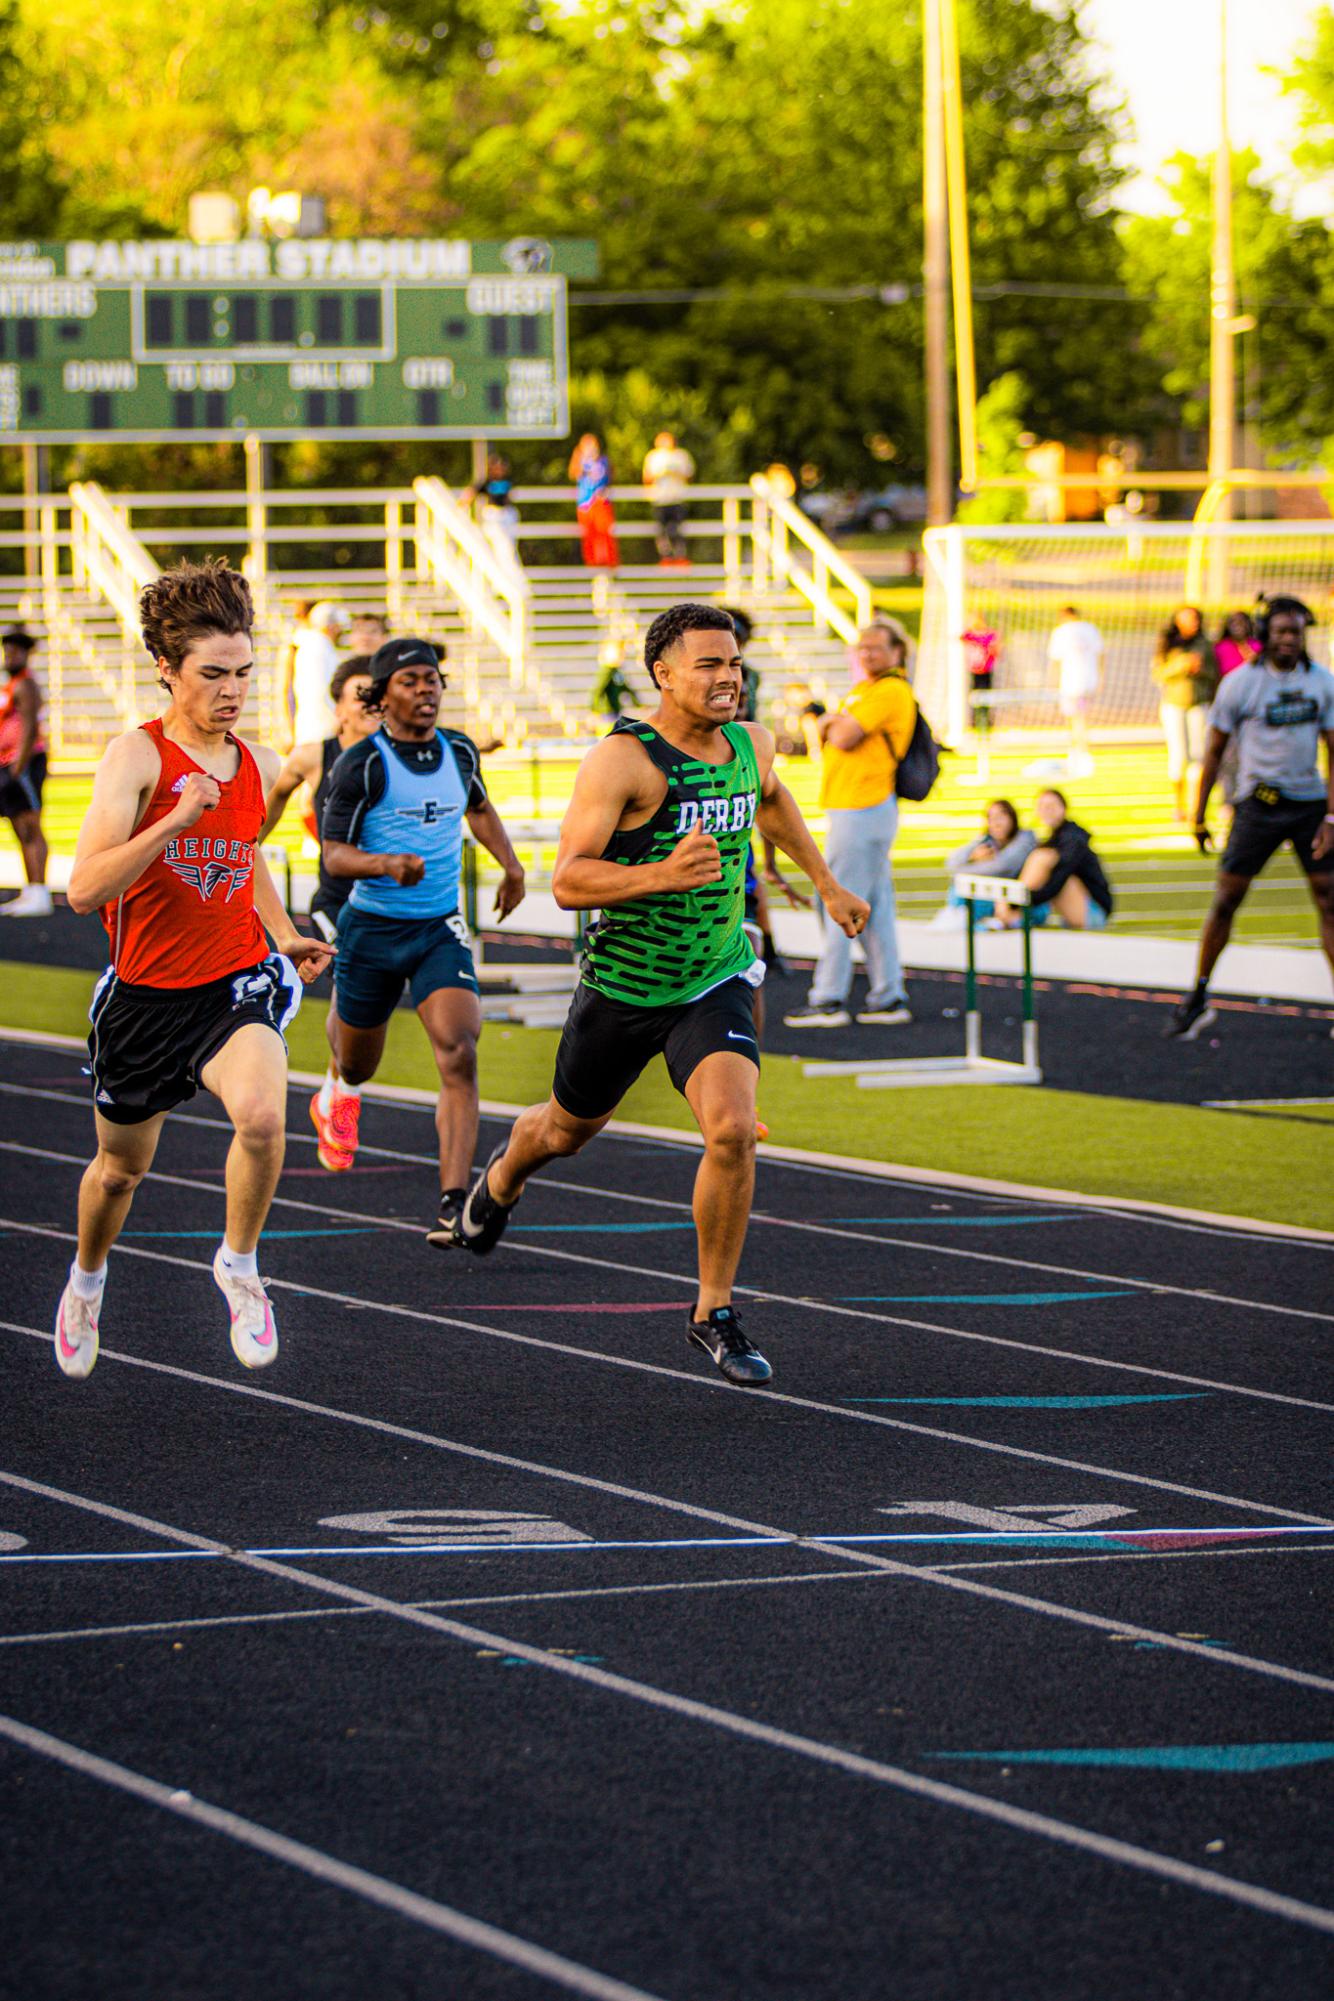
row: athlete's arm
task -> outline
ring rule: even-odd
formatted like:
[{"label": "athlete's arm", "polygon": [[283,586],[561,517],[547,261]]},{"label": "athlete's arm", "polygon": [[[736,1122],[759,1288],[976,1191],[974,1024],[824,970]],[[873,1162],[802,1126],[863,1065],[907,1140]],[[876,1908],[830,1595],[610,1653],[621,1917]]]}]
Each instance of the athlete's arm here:
[{"label": "athlete's arm", "polygon": [[1312,852],[1315,859],[1321,859],[1334,848],[1334,728],[1322,731],[1326,754],[1329,786],[1327,800],[1326,817],[1316,832],[1313,842]]},{"label": "athlete's arm", "polygon": [[264,841],[281,821],[287,803],[302,784],[311,784],[317,776],[322,760],[322,745],[317,742],[295,746],[284,762],[267,794],[265,819],[259,838]]},{"label": "athlete's arm", "polygon": [[773,768],[773,741],[768,732],[752,726],[762,777],[761,793],[755,822],[762,839],[787,855],[812,882],[829,916],[849,936],[859,935],[869,915],[869,904],[841,887],[832,875],[789,790],[779,780]]},{"label": "athlete's arm", "polygon": [[519,905],[525,895],[525,874],[495,807],[488,799],[485,804],[468,810],[465,817],[475,838],[501,866],[504,876],[495,894],[494,911],[497,919],[501,921]]},{"label": "athlete's arm", "polygon": [[344,752],[335,769],[321,824],[321,844],[325,867],[331,876],[352,880],[390,877],[404,887],[420,883],[426,870],[423,858],[413,853],[376,853],[359,848],[355,840],[366,811],[383,796],[385,782],[382,755],[371,738]]},{"label": "athlete's arm", "polygon": [[124,893],[177,836],[196,823],[204,812],[217,805],[222,794],[217,783],[203,772],[190,773],[171,812],[138,834],[133,832],[151,797],[161,769],[159,754],[145,733],[136,729],[112,741],[97,768],[91,804],[81,827],[67,894],[69,905],[81,915],[98,910]]},{"label": "athlete's arm", "polygon": [[1207,806],[1230,738],[1230,733],[1215,726],[1210,728],[1200,775],[1193,833],[1202,854],[1213,843],[1206,821]]},{"label": "athlete's arm", "polygon": [[[255,911],[275,947],[293,962],[303,983],[309,984],[324,970],[334,955],[334,948],[321,938],[308,937],[297,930],[277,890],[257,841],[252,882]],[[265,747],[250,746],[267,796],[271,795],[279,777],[280,761],[276,753]]]},{"label": "athlete's arm", "polygon": [[722,877],[721,857],[716,842],[695,824],[664,860],[631,868],[603,859],[606,847],[627,813],[651,814],[659,801],[651,785],[656,773],[634,738],[612,736],[603,740],[587,757],[579,772],[562,826],[551,891],[562,909],[608,908],[656,894],[685,892]]}]

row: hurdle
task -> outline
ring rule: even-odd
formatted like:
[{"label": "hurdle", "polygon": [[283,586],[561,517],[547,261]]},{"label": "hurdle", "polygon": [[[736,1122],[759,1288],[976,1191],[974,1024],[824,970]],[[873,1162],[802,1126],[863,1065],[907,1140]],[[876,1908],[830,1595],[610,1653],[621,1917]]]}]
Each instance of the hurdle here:
[{"label": "hurdle", "polygon": [[[804,1077],[853,1077],[859,1088],[880,1089],[934,1085],[1040,1084],[1042,1080],[1032,966],[1031,891],[1019,881],[961,873],[953,878],[954,889],[964,902],[966,921],[965,1037],[963,1057],[921,1057],[860,1061],[817,1061],[802,1064]],[[976,904],[1003,901],[1021,912],[1022,954],[1022,1060],[1015,1062],[983,1055],[976,958],[975,921]]]}]

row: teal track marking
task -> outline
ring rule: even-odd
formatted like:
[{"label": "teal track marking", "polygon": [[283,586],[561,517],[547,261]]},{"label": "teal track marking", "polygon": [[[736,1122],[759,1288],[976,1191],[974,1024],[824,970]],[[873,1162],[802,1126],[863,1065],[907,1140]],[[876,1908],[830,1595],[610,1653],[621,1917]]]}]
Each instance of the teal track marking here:
[{"label": "teal track marking", "polygon": [[839,1303],[902,1303],[992,1305],[1019,1305],[1034,1306],[1133,1296],[1127,1290],[1102,1291],[990,1293],[954,1295],[859,1295],[839,1296]]},{"label": "teal track marking", "polygon": [[1207,1393],[1194,1393],[1152,1395],[1022,1396],[943,1397],[848,1397],[842,1400],[854,1404],[881,1404],[976,1408],[1063,1410],[1079,1410],[1203,1400]]},{"label": "teal track marking", "polygon": [[[314,1228],[287,1230],[265,1230],[262,1237],[265,1242],[280,1239],[339,1237],[375,1233],[379,1225],[349,1228]],[[124,1231],[120,1234],[125,1238],[184,1239],[218,1239],[221,1233],[216,1228],[200,1230],[146,1230]]]},{"label": "teal track marking", "polygon": [[1062,1749],[1027,1751],[1004,1751],[937,1752],[928,1755],[941,1760],[1154,1770],[1173,1770],[1219,1773],[1248,1773],[1301,1766],[1334,1759],[1334,1742],[1292,1742],[1243,1745],[1161,1746],[1121,1749]]},{"label": "teal track marking", "polygon": [[679,1221],[663,1221],[586,1224],[520,1224],[512,1226],[514,1232],[590,1235],[597,1234],[641,1234],[674,1231],[693,1231],[695,1226],[692,1218]]}]

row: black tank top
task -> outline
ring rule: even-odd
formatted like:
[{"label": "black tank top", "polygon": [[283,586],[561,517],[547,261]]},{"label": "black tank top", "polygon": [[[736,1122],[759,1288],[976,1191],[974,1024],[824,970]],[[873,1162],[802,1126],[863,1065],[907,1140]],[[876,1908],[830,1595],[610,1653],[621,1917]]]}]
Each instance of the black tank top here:
[{"label": "black tank top", "polygon": [[[318,835],[322,830],[324,813],[328,798],[333,768],[344,749],[335,735],[324,740],[322,747],[321,775],[313,796],[313,809]],[[313,905],[331,913],[340,909],[347,900],[354,885],[353,878],[332,877],[325,867],[322,844],[318,866],[319,888]]]}]

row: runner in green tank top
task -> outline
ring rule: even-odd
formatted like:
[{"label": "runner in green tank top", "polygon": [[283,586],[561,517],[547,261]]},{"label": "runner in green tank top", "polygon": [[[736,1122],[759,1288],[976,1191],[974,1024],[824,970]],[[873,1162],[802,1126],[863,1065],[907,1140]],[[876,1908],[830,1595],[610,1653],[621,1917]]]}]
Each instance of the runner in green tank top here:
[{"label": "runner in green tank top", "polygon": [[759,1061],[752,998],[764,975],[743,930],[745,858],[754,826],[813,881],[829,920],[854,937],[865,925],[869,906],[834,881],[789,792],[773,772],[774,742],[767,729],[734,721],[742,687],[742,664],[731,620],[717,605],[681,604],[662,614],[648,629],[643,658],[660,703],[646,722],[622,723],[593,749],[581,768],[562,828],[552,887],[560,907],[601,911],[558,1050],[552,1097],[524,1113],[469,1190],[459,1225],[463,1245],[481,1255],[495,1246],[527,1179],[549,1161],[578,1152],[605,1124],[651,1057],[663,1054],[673,1083],[689,1103],[705,1143],[694,1191],[700,1285],[686,1333],[732,1383],[743,1385],[769,1381],[773,1370],[741,1331],[731,1296],[749,1218],[754,1180],[756,1085]]}]

